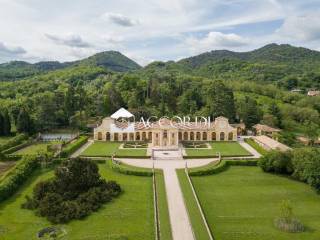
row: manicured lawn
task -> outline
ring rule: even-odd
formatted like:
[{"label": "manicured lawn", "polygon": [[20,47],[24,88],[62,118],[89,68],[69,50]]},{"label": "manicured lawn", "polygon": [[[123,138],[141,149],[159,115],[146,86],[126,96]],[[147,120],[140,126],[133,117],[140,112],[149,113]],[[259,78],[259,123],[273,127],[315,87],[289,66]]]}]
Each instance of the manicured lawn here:
[{"label": "manicured lawn", "polygon": [[189,216],[196,239],[206,240],[210,240],[210,239],[201,216],[200,211],[197,205],[196,200],[194,197],[190,184],[184,171],[184,169],[178,169],[177,172],[181,188],[185,201]]},{"label": "manicured lawn", "polygon": [[113,154],[115,154],[122,157],[133,156],[137,157],[141,156],[142,157],[146,156],[146,149],[136,148],[138,149],[118,149],[121,144],[120,142],[108,142],[96,141],[85,150],[81,155],[84,156],[88,156],[92,157],[97,156],[110,156]]},{"label": "manicured lawn", "polygon": [[[268,240],[272,239],[281,240],[316,240],[320,239],[320,196],[315,193],[308,185],[284,177],[262,172],[259,167],[232,166],[227,171],[214,175],[203,177],[192,177],[192,179],[211,229],[216,239],[227,240],[237,239],[238,240]],[[302,233],[285,233],[277,230],[273,225],[274,218],[279,216],[279,208],[281,201],[286,199],[290,200],[292,204],[295,216],[300,219],[307,229]]]},{"label": "manicured lawn", "polygon": [[145,149],[140,149],[136,148],[138,149],[118,149],[116,153],[116,156],[127,157],[133,156],[134,157],[145,157],[147,154],[147,150]]},{"label": "manicured lawn", "polygon": [[168,206],[166,193],[164,179],[162,171],[156,171],[156,182],[157,186],[158,204],[159,217],[160,225],[160,239],[163,240],[172,240],[172,236]]},{"label": "manicured lawn", "polygon": [[220,152],[222,157],[223,156],[248,156],[251,154],[246,150],[237,142],[210,142],[212,149],[186,149],[187,156],[197,157],[212,156],[216,156],[218,151],[219,152]]},{"label": "manicured lawn", "polygon": [[96,141],[85,150],[81,155],[86,156],[110,156],[116,152],[121,144],[122,143],[116,142],[110,142]]},{"label": "manicured lawn", "polygon": [[[101,164],[99,167],[101,175],[107,179],[117,181],[121,186],[124,192],[110,203],[105,204],[103,208],[82,220],[75,220],[66,225],[61,225],[66,229],[67,233],[66,239],[83,239],[90,240],[103,239],[114,240],[137,239],[154,239],[154,218],[152,181],[152,177],[139,177],[120,174],[111,170],[108,164]],[[38,171],[21,189],[20,191],[11,198],[0,205],[0,239],[15,240],[36,239],[37,232],[43,228],[51,225],[46,219],[36,216],[33,211],[29,210],[21,209],[20,206],[24,201],[24,196],[31,193],[32,189],[36,182],[42,179],[47,179],[53,175],[52,171]]]}]

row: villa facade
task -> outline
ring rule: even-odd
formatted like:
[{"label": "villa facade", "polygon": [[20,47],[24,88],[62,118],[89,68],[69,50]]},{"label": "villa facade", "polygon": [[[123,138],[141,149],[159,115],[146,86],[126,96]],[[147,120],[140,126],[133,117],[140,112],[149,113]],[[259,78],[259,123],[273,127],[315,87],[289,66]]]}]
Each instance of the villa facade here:
[{"label": "villa facade", "polygon": [[118,122],[112,116],[104,118],[100,126],[96,127],[94,130],[94,139],[102,141],[147,141],[151,143],[153,147],[178,147],[180,141],[237,141],[237,128],[233,127],[229,124],[228,119],[224,117],[217,117],[214,122],[210,124],[191,122],[187,124],[182,124],[168,120],[170,119],[165,118],[153,123],[150,127],[140,122],[124,124]]}]

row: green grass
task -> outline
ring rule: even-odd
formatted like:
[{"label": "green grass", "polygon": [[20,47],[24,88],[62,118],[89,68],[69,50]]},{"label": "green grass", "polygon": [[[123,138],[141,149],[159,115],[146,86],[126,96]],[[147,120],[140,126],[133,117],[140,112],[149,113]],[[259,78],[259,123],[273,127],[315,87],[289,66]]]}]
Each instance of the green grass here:
[{"label": "green grass", "polygon": [[237,142],[210,142],[212,149],[186,149],[187,156],[192,157],[199,157],[212,156],[216,156],[217,152],[220,152],[222,157],[223,155],[224,157],[231,156],[248,156],[251,154],[246,150]]},{"label": "green grass", "polygon": [[124,157],[131,157],[129,156],[138,157],[145,157],[148,150],[139,148],[133,149],[128,149],[122,148],[124,149],[118,149],[121,144],[120,142],[104,142],[96,141],[85,150],[81,155],[84,156],[94,157],[101,156],[111,156],[112,154],[116,154],[117,156]]},{"label": "green grass", "polygon": [[178,172],[177,173],[185,201],[189,216],[196,239],[206,240],[210,239],[201,216],[200,211],[197,205],[196,200],[194,197],[192,190],[186,175],[183,168],[176,171]]},{"label": "green grass", "polygon": [[[112,171],[108,163],[99,165],[101,175],[108,180],[114,180],[118,182],[123,189],[123,193],[111,202],[104,205],[99,211],[94,213],[82,220],[75,220],[66,225],[62,225],[67,231],[67,239],[74,239],[79,240],[83,239],[88,240],[104,239],[113,240],[140,239],[154,239],[154,217],[153,200],[152,177],[144,177],[128,176]],[[39,230],[43,228],[51,225],[45,218],[37,217],[32,210],[21,209],[20,205],[24,202],[24,195],[31,194],[33,186],[40,180],[44,180],[53,176],[53,171],[38,171],[34,176],[27,181],[20,191],[11,198],[0,205],[0,239],[9,240],[13,240],[36,239],[36,235]]]},{"label": "green grass", "polygon": [[[316,240],[320,239],[320,197],[306,184],[292,180],[288,178],[262,172],[259,167],[232,166],[227,171],[209,176],[203,177],[192,177],[193,182],[210,227],[216,239],[225,240],[268,240],[272,239],[281,240]],[[281,201],[286,199],[290,200],[292,204],[295,216],[302,221],[306,228],[306,231],[302,233],[285,233],[278,230],[273,226],[274,218],[278,216],[280,211],[279,209]]]},{"label": "green grass", "polygon": [[118,149],[116,153],[116,156],[127,157],[133,156],[136,157],[145,157],[147,154],[147,150],[145,149],[140,149],[136,148],[138,149]]},{"label": "green grass", "polygon": [[172,235],[170,221],[168,208],[167,197],[165,187],[164,179],[162,171],[157,170],[156,173],[156,182],[157,186],[158,204],[159,215],[160,227],[160,239],[163,240],[172,240]]},{"label": "green grass", "polygon": [[262,155],[268,154],[266,153],[269,152],[262,147],[256,142],[252,139],[245,139],[246,144],[247,143],[251,146],[259,153]]},{"label": "green grass", "polygon": [[31,155],[38,154],[40,152],[47,152],[47,146],[51,145],[58,142],[40,142],[33,144],[17,151],[12,154],[17,155]]},{"label": "green grass", "polygon": [[99,156],[110,156],[116,152],[121,144],[122,143],[116,142],[108,142],[96,141],[87,148],[81,155],[86,156],[92,156],[90,157]]},{"label": "green grass", "polygon": [[14,137],[10,136],[1,136],[0,139],[0,145],[1,145],[7,142]]}]

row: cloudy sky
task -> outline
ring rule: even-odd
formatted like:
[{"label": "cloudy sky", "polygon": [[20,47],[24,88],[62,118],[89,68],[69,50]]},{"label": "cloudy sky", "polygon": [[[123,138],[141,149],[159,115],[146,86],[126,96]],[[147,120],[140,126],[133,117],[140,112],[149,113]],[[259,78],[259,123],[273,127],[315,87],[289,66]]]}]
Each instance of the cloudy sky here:
[{"label": "cloudy sky", "polygon": [[272,42],[281,43],[286,43],[320,50],[320,0],[150,0],[57,0],[53,1],[45,0],[0,0],[0,62],[5,62],[13,60],[23,60],[33,62],[48,60],[70,61],[86,57],[98,52],[109,50],[115,50],[119,51],[143,65],[155,60],[174,60],[212,50],[219,49],[226,49],[238,51],[244,51],[251,50]]}]

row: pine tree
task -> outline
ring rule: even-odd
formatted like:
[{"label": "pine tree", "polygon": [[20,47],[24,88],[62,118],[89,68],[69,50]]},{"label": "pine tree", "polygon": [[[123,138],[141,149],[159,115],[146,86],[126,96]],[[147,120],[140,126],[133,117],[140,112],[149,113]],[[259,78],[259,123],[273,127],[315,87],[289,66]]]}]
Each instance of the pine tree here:
[{"label": "pine tree", "polygon": [[20,112],[18,116],[17,123],[17,128],[18,132],[32,133],[34,129],[33,128],[33,123],[28,113],[25,109],[26,108],[21,108]]},{"label": "pine tree", "polygon": [[3,112],[3,135],[7,136],[10,135],[11,131],[11,123],[9,114],[7,109],[6,108]]}]

